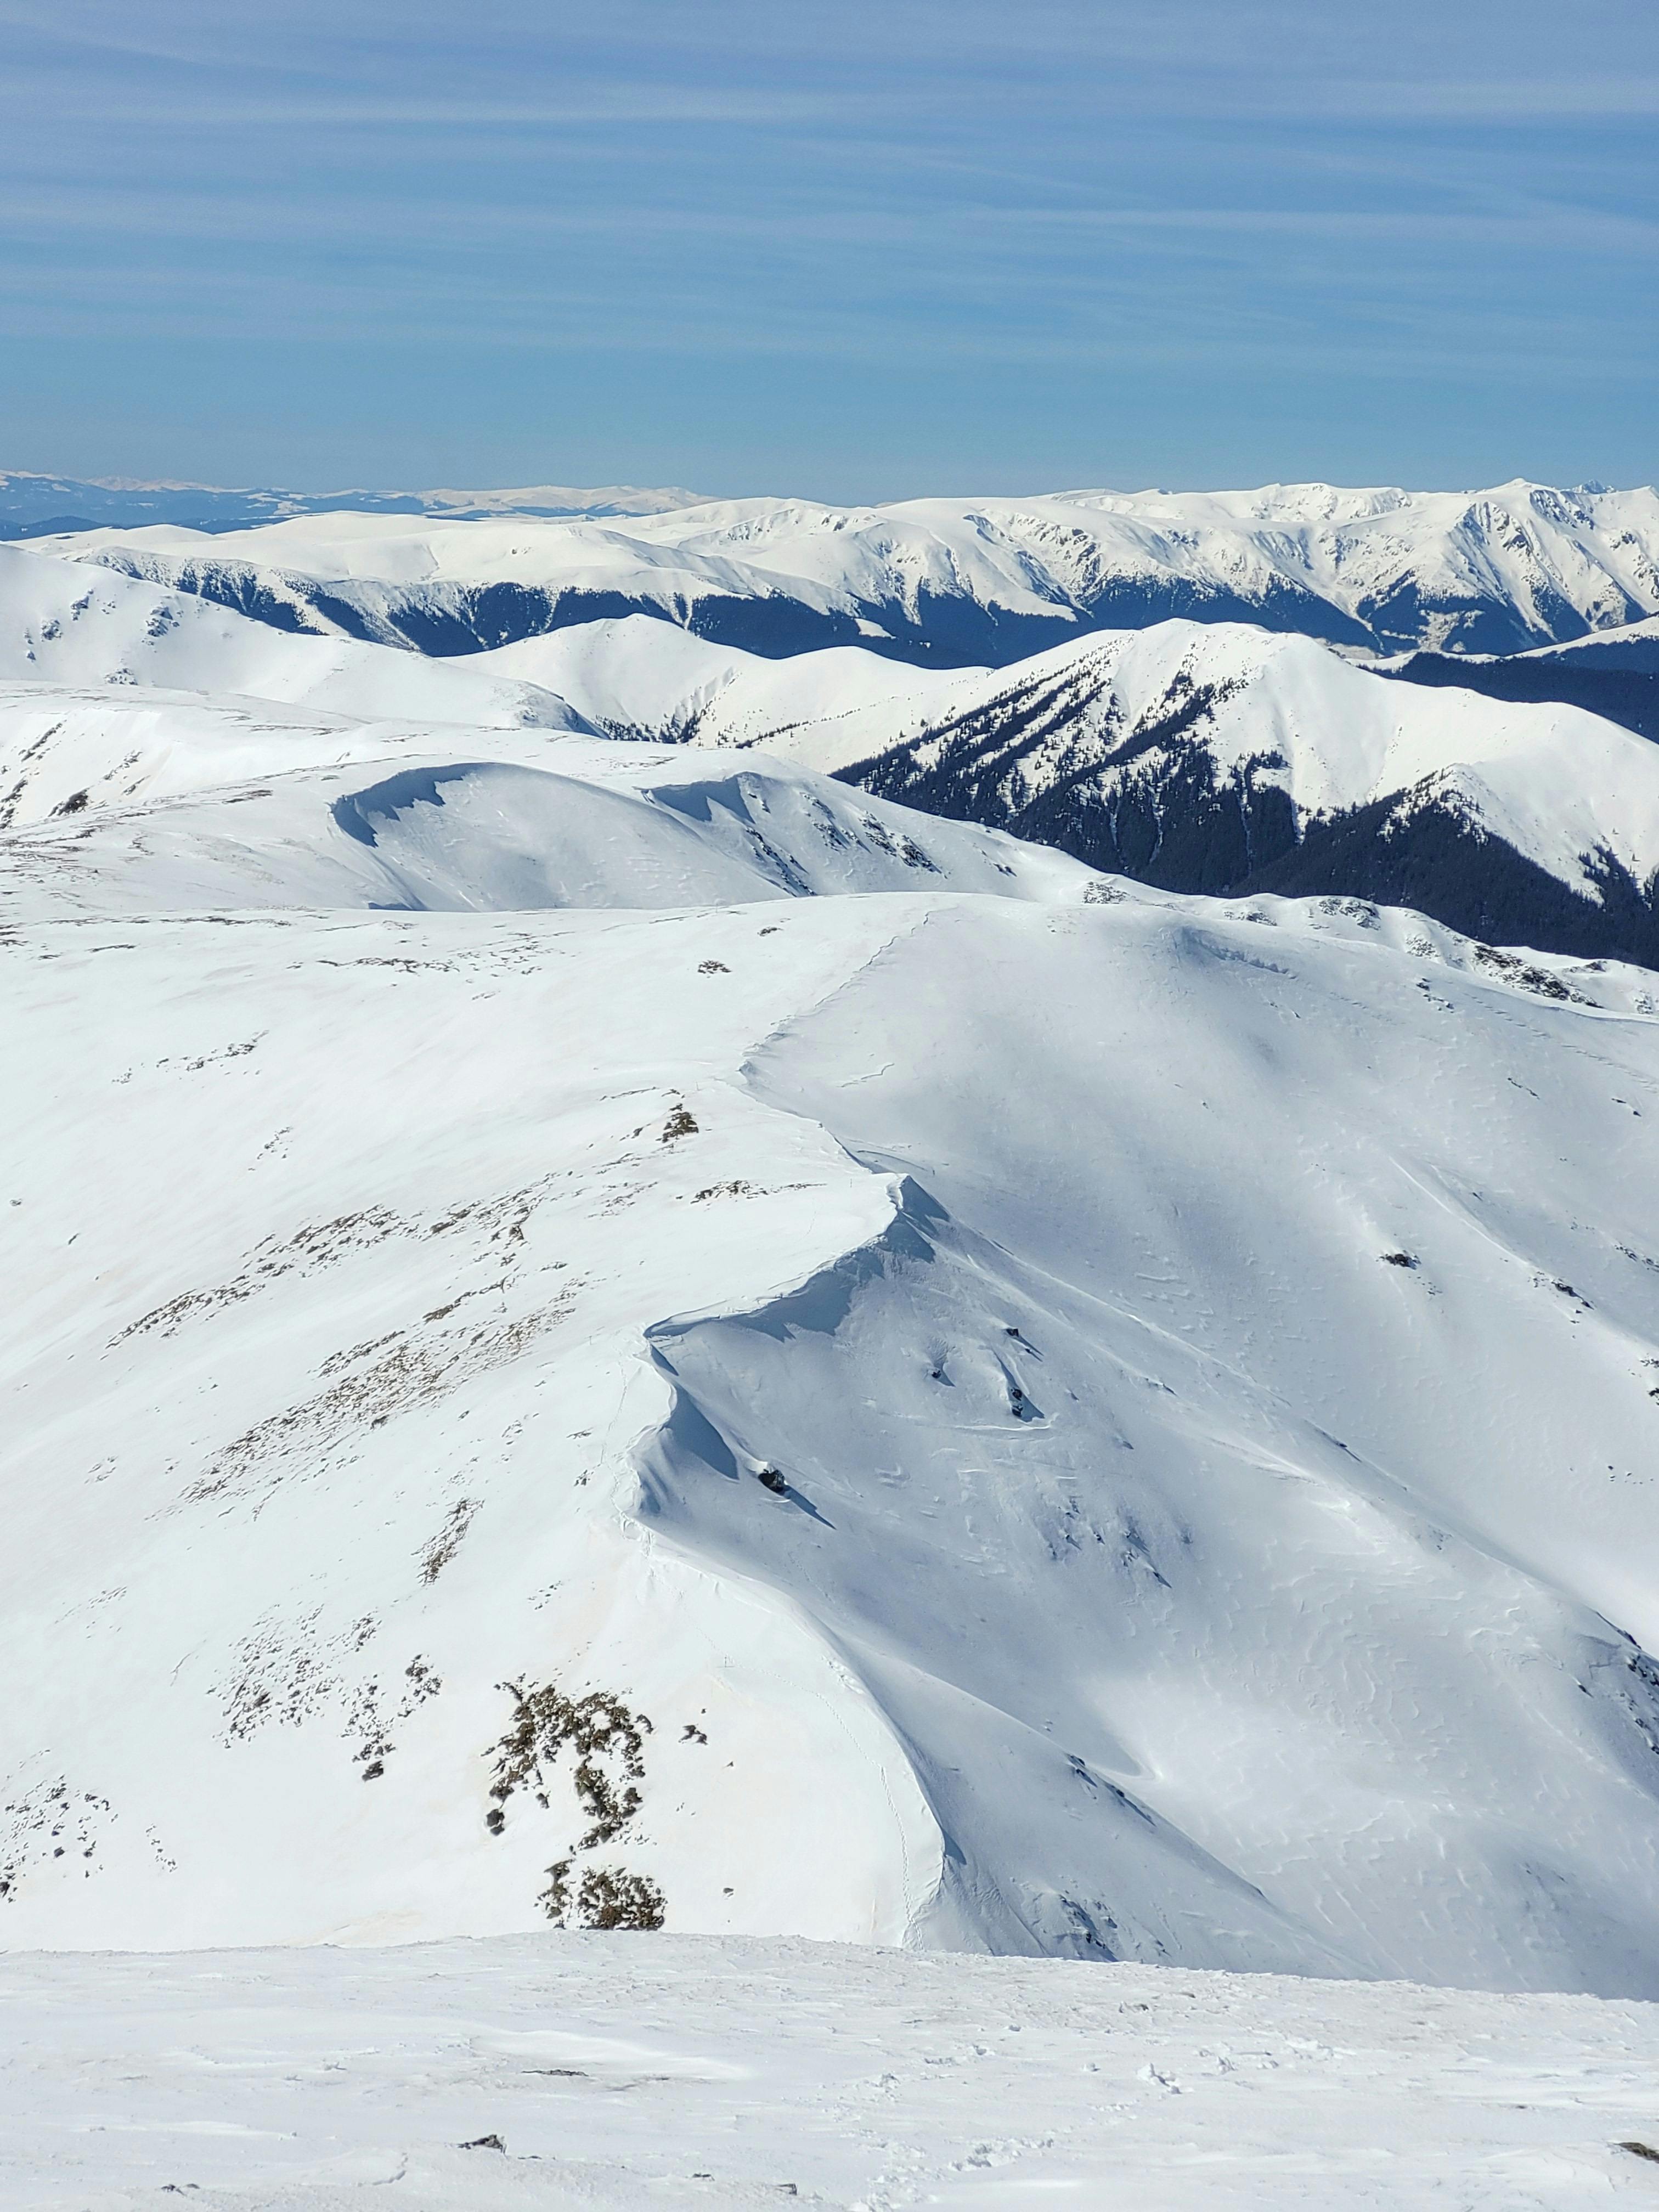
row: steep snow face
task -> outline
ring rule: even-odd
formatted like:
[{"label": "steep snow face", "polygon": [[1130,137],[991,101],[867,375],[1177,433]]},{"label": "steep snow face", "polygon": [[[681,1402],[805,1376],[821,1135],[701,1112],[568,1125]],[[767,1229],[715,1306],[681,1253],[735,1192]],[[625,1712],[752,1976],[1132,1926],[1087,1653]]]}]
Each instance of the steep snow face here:
[{"label": "steep snow face", "polygon": [[507,2204],[546,2212],[762,2212],[795,2199],[820,2211],[927,2205],[1021,2212],[1034,2201],[1175,2212],[1438,2212],[1446,2203],[1558,2212],[1650,2196],[1659,2018],[1649,2006],[1030,1961],[927,1958],[842,1945],[547,1935],[482,1943],[136,1957],[5,1956],[0,1977],[11,2033],[0,2069],[8,2139],[0,2203],[20,2212],[132,2205],[171,2191],[217,2212],[257,2205],[292,2212],[497,2212]]},{"label": "steep snow face", "polygon": [[6,845],[9,1340],[0,1920],[9,1942],[82,1947],[497,1934],[568,1918],[1483,1984],[1659,1994],[1659,1619],[1651,1489],[1659,1352],[1659,1025],[1644,976],[1490,952],[1413,915],[1265,899],[1231,908],[1132,890],[980,830],[906,815],[792,767],[527,735],[551,760],[399,754],[35,825]]},{"label": "steep snow face", "polygon": [[1659,493],[1574,491],[1517,483],[1477,494],[1344,492],[1323,486],[1269,487],[1251,494],[1080,493],[1024,500],[924,501],[856,509],[780,498],[704,503],[634,518],[446,524],[429,518],[331,514],[211,537],[175,526],[53,540],[62,551],[204,593],[270,619],[446,653],[467,652],[575,623],[643,611],[726,644],[774,655],[866,640],[920,662],[1006,664],[1083,630],[1142,626],[1171,617],[1248,622],[1370,648],[1513,653],[1659,613]]},{"label": "steep snow face", "polygon": [[[1565,884],[1591,887],[1595,860],[1607,855],[1644,884],[1659,866],[1659,751],[1603,720],[1569,708],[1506,707],[1474,695],[1389,684],[1310,641],[1233,627],[1171,623],[1054,650],[1012,671],[954,685],[933,714],[897,706],[898,731],[878,773],[872,760],[827,762],[909,798],[908,780],[950,779],[972,787],[980,804],[961,810],[1019,830],[1062,789],[1108,817],[1131,795],[1200,766],[1217,786],[1281,793],[1295,829],[1389,798],[1416,805],[1431,797],[1460,806],[1472,822]],[[872,735],[877,710],[845,726],[849,744]],[[1246,853],[1235,882],[1248,875],[1255,855]]]},{"label": "steep snow face", "polygon": [[0,545],[0,678],[62,685],[137,686],[240,695],[356,719],[413,714],[484,727],[583,728],[586,725],[564,701],[537,684],[441,662],[423,663],[382,646],[290,634],[207,600],[118,574],[94,571],[31,550]]}]

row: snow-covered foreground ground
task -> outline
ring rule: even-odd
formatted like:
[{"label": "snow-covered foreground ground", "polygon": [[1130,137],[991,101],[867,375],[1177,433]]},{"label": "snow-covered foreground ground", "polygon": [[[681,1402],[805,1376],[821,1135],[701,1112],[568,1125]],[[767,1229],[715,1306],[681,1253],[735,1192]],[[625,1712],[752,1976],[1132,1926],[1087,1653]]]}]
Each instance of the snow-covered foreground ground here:
[{"label": "snow-covered foreground ground", "polygon": [[732,2212],[793,2203],[889,2211],[933,2205],[1004,2212],[1046,2204],[1133,2212],[1540,2212],[1659,2201],[1659,2008],[1565,1997],[1498,1998],[1431,1990],[1077,1964],[934,1957],[792,1942],[550,1935],[397,1948],[81,1957],[15,1954],[0,1962],[8,2051],[0,2065],[0,2205],[93,2212],[183,2205],[234,2212],[647,2212],[657,2205]]}]

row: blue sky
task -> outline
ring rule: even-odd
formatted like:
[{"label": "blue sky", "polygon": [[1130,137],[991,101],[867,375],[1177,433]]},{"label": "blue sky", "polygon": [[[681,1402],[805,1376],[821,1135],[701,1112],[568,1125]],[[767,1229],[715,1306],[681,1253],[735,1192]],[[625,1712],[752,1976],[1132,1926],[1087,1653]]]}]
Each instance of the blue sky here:
[{"label": "blue sky", "polygon": [[0,466],[302,486],[639,482],[853,498],[1101,484],[1226,484],[1316,476],[1342,482],[1652,481],[1659,468],[1659,14],[1648,0],[1376,0],[1364,9],[1337,0],[0,0]]}]

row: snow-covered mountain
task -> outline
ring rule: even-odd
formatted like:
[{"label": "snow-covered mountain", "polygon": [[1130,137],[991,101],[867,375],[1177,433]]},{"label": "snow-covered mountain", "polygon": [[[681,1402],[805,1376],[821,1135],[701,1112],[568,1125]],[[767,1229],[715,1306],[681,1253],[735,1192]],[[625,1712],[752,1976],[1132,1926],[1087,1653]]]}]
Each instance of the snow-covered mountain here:
[{"label": "snow-covered mountain", "polygon": [[[298,707],[312,722],[422,719],[492,727],[592,728],[611,735],[775,750],[890,798],[1052,844],[1088,863],[1179,890],[1313,892],[1411,904],[1475,937],[1659,965],[1659,752],[1609,722],[1571,708],[1491,703],[1466,691],[1382,680],[1316,641],[1233,624],[1180,623],[1081,637],[1004,670],[921,668],[858,645],[770,659],[641,615],[574,625],[456,659],[274,627],[202,597],[33,548],[0,548],[0,679],[190,690]],[[0,815],[18,820],[76,799],[136,798],[149,789],[166,750],[161,728],[211,728],[178,704],[157,723],[137,702],[122,720],[137,735],[116,751],[103,743],[114,721],[85,699],[31,716],[20,694],[12,726],[20,765],[0,795]],[[1443,670],[1527,668],[1601,652],[1638,662],[1658,649],[1645,624],[1520,662],[1437,661]],[[345,537],[380,526],[346,517]]]},{"label": "snow-covered mountain", "polygon": [[1556,489],[1521,482],[1479,493],[1423,493],[1298,485],[1231,494],[1078,493],[1022,499],[922,500],[859,509],[780,498],[703,502],[632,516],[459,524],[411,515],[324,514],[214,536],[181,527],[99,529],[60,544],[62,550],[212,598],[260,618],[449,655],[500,645],[571,624],[646,612],[720,643],[772,656],[859,642],[924,664],[1006,664],[1086,631],[1144,626],[1172,617],[1250,623],[1369,649],[1513,653],[1659,614],[1659,493]]},{"label": "snow-covered mountain", "polygon": [[234,489],[196,484],[123,479],[86,480],[21,471],[0,471],[0,541],[98,527],[131,528],[175,523],[202,532],[237,530],[290,517],[340,511],[435,515],[453,518],[510,514],[549,516],[645,514],[697,502],[698,495],[676,489],[649,489],[622,486],[586,489],[545,485],[484,492],[450,489],[411,493],[352,489],[325,495],[266,489]]},{"label": "snow-covered mountain", "polygon": [[1385,672],[1412,682],[1476,690],[1502,700],[1569,703],[1611,720],[1648,738],[1659,741],[1659,617],[1650,617],[1565,644],[1499,657],[1416,653],[1389,666]]},{"label": "snow-covered mountain", "polygon": [[470,665],[422,660],[381,646],[284,632],[192,595],[57,559],[28,547],[0,545],[0,678],[56,687],[114,686],[244,696],[356,720],[416,716],[476,726],[582,728],[586,725],[562,701],[542,687]]},{"label": "snow-covered mountain", "polygon": [[1056,846],[1093,866],[1176,890],[1247,896],[1263,889],[1410,903],[1476,937],[1659,965],[1659,750],[1610,722],[1570,707],[1498,704],[1472,693],[1383,681],[1315,641],[1235,625],[1177,623],[1079,640],[1004,670],[920,671],[852,647],[768,661],[638,617],[569,629],[477,657],[466,665],[557,690],[605,731],[780,753],[895,799]]},{"label": "snow-covered mountain", "polygon": [[[988,829],[916,815],[790,762],[526,729],[465,732],[87,688],[57,697],[88,763],[133,751],[134,713],[181,735],[133,803],[114,777],[64,811],[40,789],[4,842],[7,1389],[0,1925],[9,1943],[81,1947],[493,1935],[566,1920],[1659,1996],[1659,1569],[1652,1499],[1659,1367],[1659,1022],[1650,975],[1479,945],[1423,917],[1347,900],[1212,902],[1139,889]],[[52,693],[37,683],[0,704],[15,758]]]},{"label": "snow-covered mountain", "polygon": [[[1012,670],[965,680],[919,712],[907,702],[786,734],[807,755],[877,793],[1053,844],[1097,866],[1172,888],[1247,896],[1259,890],[1331,894],[1416,906],[1471,935],[1659,966],[1659,748],[1575,707],[1501,704],[1469,693],[1384,683],[1311,641],[1231,626],[1167,625],[1055,649]],[[883,718],[899,734],[856,763],[823,758],[822,746],[860,743]]]},{"label": "snow-covered mountain", "polygon": [[780,659],[711,643],[684,629],[638,614],[566,628],[471,656],[460,665],[483,675],[528,683],[558,694],[596,728],[617,738],[721,745],[759,744],[800,754],[813,765],[832,765],[856,757],[861,744],[835,735],[840,729],[890,731],[899,716],[957,696],[963,678],[989,672],[920,668],[858,646],[829,647]]}]

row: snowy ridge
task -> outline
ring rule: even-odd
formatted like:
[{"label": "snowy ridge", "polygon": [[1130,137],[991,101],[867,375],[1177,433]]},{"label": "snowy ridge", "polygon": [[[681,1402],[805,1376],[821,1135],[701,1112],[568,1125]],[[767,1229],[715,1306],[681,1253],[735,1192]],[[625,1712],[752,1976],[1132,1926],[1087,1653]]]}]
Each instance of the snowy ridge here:
[{"label": "snowy ridge", "polygon": [[[71,700],[68,714],[27,698],[27,714],[7,716],[0,691],[0,727],[23,741],[51,714],[50,739],[20,744],[33,836],[15,836],[9,855],[16,878],[49,887],[51,898],[107,912],[246,911],[273,908],[512,912],[573,907],[650,908],[747,900],[911,890],[919,881],[990,895],[1043,897],[1079,874],[1064,857],[985,833],[947,829],[936,859],[926,819],[823,779],[803,779],[761,759],[733,769],[697,754],[542,734],[477,733],[497,757],[459,761],[432,750],[441,730],[385,723],[337,726],[158,696],[117,712]],[[147,789],[137,805],[89,801],[82,789],[46,809],[51,793],[109,757],[112,735],[132,745]],[[258,781],[222,782],[255,762],[279,763]],[[155,761],[137,750],[151,738]]]},{"label": "snowy ridge", "polygon": [[840,508],[790,498],[709,501],[631,517],[481,520],[330,513],[216,536],[167,526],[55,538],[55,550],[202,593],[279,622],[449,654],[495,646],[571,623],[645,612],[722,643],[775,655],[865,641],[918,662],[1006,664],[1085,630],[1138,627],[1174,617],[1251,622],[1370,649],[1514,653],[1659,614],[1659,495],[1653,490],[1568,492],[1520,482],[1479,493],[1349,492],[1313,484],[1231,494],[1088,493]]},{"label": "snowy ridge", "polygon": [[931,705],[955,701],[963,684],[986,672],[921,669],[860,647],[832,647],[778,659],[717,644],[641,614],[580,624],[479,653],[466,664],[482,675],[534,684],[565,697],[589,721],[614,737],[724,745],[760,745],[827,768],[855,757],[869,742],[865,732],[890,732],[898,714],[917,717]]},{"label": "snowy ridge", "polygon": [[1560,645],[1539,647],[1523,657],[1534,662],[1580,666],[1650,675],[1659,674],[1659,615],[1626,624],[1618,629]]},{"label": "snowy ridge", "polygon": [[1659,617],[1649,617],[1580,639],[1504,657],[1418,653],[1390,665],[1386,672],[1413,683],[1474,690],[1498,699],[1570,703],[1612,720],[1650,740],[1659,740]]},{"label": "snowy ridge", "polygon": [[[1244,816],[1280,793],[1291,842],[1304,842],[1310,825],[1409,793],[1414,805],[1443,795],[1540,869],[1576,888],[1594,888],[1593,862],[1608,855],[1644,886],[1659,866],[1659,752],[1612,725],[1570,708],[1510,708],[1472,695],[1388,684],[1311,641],[1235,627],[1173,623],[1053,650],[1012,672],[957,681],[924,715],[902,703],[841,724],[847,744],[866,741],[878,716],[901,723],[896,737],[857,762],[819,760],[908,799],[952,776],[974,793],[973,813],[1020,831],[1043,821],[1045,805],[1058,792],[1097,817],[1122,818],[1125,799],[1201,764],[1213,787],[1233,787]],[[1218,877],[1217,889],[1242,885],[1272,857],[1249,840],[1234,878]],[[1227,855],[1217,846],[1211,866],[1224,866]]]},{"label": "snowy ridge", "polygon": [[238,695],[356,720],[415,715],[483,727],[580,729],[586,726],[560,698],[535,684],[468,667],[418,661],[383,647],[286,633],[196,597],[111,573],[94,574],[31,549],[0,545],[0,680],[62,687],[100,686]]},{"label": "snowy ridge", "polygon": [[[204,730],[195,787],[37,821],[7,837],[4,927],[18,1045],[6,1106],[8,1261],[28,1325],[12,1337],[0,1911],[9,1942],[74,1947],[500,1935],[623,1900],[672,1927],[1636,1994],[1659,1992],[1659,1672],[1651,1485],[1659,1352],[1659,1185],[1642,1122],[1659,1112],[1659,1022],[1642,973],[1504,953],[1362,901],[1212,902],[1135,889],[988,830],[915,815],[787,763],[521,731],[441,752],[422,725],[310,730],[304,762],[235,709],[236,775],[216,781]],[[569,1749],[584,1711],[610,1715],[596,1796]]]},{"label": "snowy ridge", "polygon": [[[915,1933],[951,1948],[1158,1959],[1181,1955],[1186,1924],[1201,1919],[1231,1965],[1309,1964],[1309,1945],[1266,1897],[1123,1789],[1067,1753],[1063,1786],[1056,1790],[1053,1745],[1029,1743],[1030,1727],[940,1669],[936,1656],[870,1648],[855,1626],[849,1639],[844,1594],[814,1593],[862,1677],[880,1681],[879,1704],[899,1733],[948,1844],[938,1888],[912,1911]],[[788,1292],[747,1313],[659,1323],[647,1332],[654,1364],[671,1381],[672,1409],[642,1454],[643,1514],[727,1566],[753,1575],[761,1558],[780,1580],[775,1547],[757,1551],[742,1514],[708,1511],[711,1476],[735,1485],[765,1465],[766,1379],[750,1340],[832,1337],[884,1289],[910,1322],[917,1301],[908,1271],[935,1264],[954,1224],[908,1176],[890,1184],[894,1212],[881,1232]],[[1030,1830],[1058,1826],[1079,1782],[1093,1801],[1094,1831],[1080,1858],[1104,1850],[1113,1867],[1113,1899],[1107,1913],[1070,1893],[1089,1889],[1080,1865],[1065,1869],[1063,1887],[1009,1877],[1009,1867],[1027,1862]],[[1005,1769],[1022,1770],[1019,1815],[963,1783],[940,1748],[958,1730],[975,1742],[976,1762],[994,1746]],[[1042,1419],[1015,1377],[1018,1352],[999,1364],[1000,1386],[1019,1419]],[[811,1479],[799,1469],[777,1492],[787,1504],[832,1528],[801,1485]],[[861,1554],[878,1553],[883,1533],[872,1528]],[[1333,1970],[1350,1964],[1333,1949],[1325,1962]],[[918,1572],[914,1587],[927,1589],[938,1577]]]},{"label": "snowy ridge", "polygon": [[581,627],[479,657],[489,670],[528,674],[577,700],[597,723],[716,747],[763,748],[940,815],[975,821],[1056,846],[1093,866],[1176,889],[1248,896],[1258,889],[1366,896],[1418,905],[1468,933],[1588,955],[1659,962],[1659,750],[1606,720],[1567,705],[1497,702],[1464,690],[1385,681],[1316,643],[1237,624],[1176,623],[1074,641],[1004,670],[914,671],[857,648],[836,648],[777,663],[714,647],[640,618]]}]

